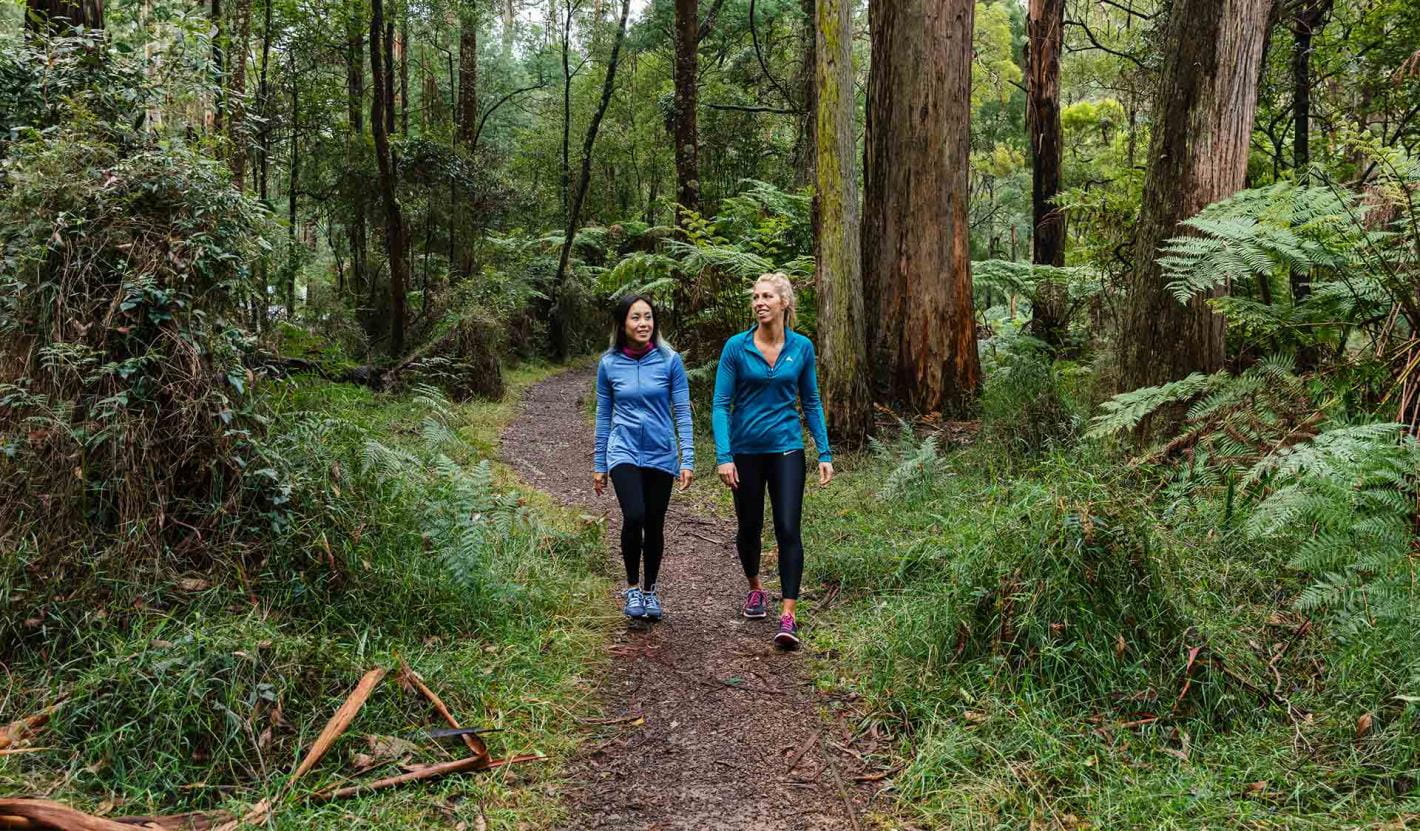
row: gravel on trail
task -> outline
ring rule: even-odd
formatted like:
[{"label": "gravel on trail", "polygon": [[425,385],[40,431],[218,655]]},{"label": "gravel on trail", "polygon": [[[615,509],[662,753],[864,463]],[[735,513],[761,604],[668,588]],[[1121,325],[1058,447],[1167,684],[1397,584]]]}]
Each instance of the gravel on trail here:
[{"label": "gravel on trail", "polygon": [[[633,620],[618,624],[593,698],[602,711],[585,715],[589,733],[566,767],[560,795],[567,809],[566,831],[689,831],[757,829],[803,831],[867,829],[866,812],[875,792],[871,784],[854,781],[865,770],[851,747],[848,724],[827,718],[825,702],[807,680],[803,665],[813,647],[811,629],[803,652],[783,653],[770,642],[777,625],[777,605],[765,620],[747,621],[738,614],[747,587],[734,550],[734,520],[717,517],[688,497],[702,489],[723,487],[715,478],[701,479],[687,492],[673,495],[666,526],[666,551],[659,582],[667,617],[656,625]],[[593,394],[594,368],[579,368],[535,384],[525,394],[519,415],[504,432],[501,454],[526,483],[550,493],[558,502],[607,518],[607,550],[618,575],[622,570],[617,545],[620,516],[612,489],[598,500],[591,488],[593,432],[586,401]],[[604,598],[608,615],[620,613],[619,595]],[[766,578],[772,577],[772,553],[766,549]],[[807,552],[807,571],[811,576],[813,551]]]}]

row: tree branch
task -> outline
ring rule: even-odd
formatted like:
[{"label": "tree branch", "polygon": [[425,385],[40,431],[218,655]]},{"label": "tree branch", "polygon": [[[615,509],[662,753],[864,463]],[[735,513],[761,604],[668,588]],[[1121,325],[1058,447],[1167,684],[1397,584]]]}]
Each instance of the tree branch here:
[{"label": "tree branch", "polygon": [[470,147],[471,151],[477,149],[480,137],[487,120],[498,108],[520,94],[546,87],[546,82],[541,82],[535,85],[513,90],[502,97],[486,110],[480,118],[479,123],[474,133]]},{"label": "tree branch", "polygon": [[699,28],[697,36],[697,43],[704,40],[710,33],[719,12],[723,4],[723,0],[714,0],[713,4]]},{"label": "tree branch", "polygon": [[705,103],[701,105],[710,109],[758,113],[767,113],[787,115],[801,115],[803,110],[779,108],[767,106],[753,106],[710,103]]},{"label": "tree branch", "polygon": [[1132,8],[1132,6],[1126,6],[1112,0],[1098,0],[1103,4],[1111,6],[1121,10],[1131,15],[1147,21],[1153,19],[1156,15],[1143,13]]},{"label": "tree branch", "polygon": [[756,0],[750,0],[748,13],[750,30],[757,60],[766,78],[770,83],[781,95],[786,102],[793,101],[794,97],[788,94],[784,88],[774,77],[767,66],[760,47],[756,26]]},{"label": "tree branch", "polygon": [[[1065,24],[1077,26],[1082,29],[1094,48],[1128,61],[1143,69],[1148,68],[1137,56],[1110,48],[1101,44],[1087,24],[1075,20],[1067,19]],[[1085,51],[1080,49],[1073,49],[1072,51]]]}]

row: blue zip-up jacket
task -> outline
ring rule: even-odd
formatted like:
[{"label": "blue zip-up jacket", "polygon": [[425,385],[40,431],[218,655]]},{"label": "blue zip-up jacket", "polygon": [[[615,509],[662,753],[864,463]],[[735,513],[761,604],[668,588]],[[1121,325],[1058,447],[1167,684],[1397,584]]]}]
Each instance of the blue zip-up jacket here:
[{"label": "blue zip-up jacket", "polygon": [[[639,359],[631,358],[619,350],[608,351],[598,365],[594,471],[603,474],[622,463],[661,470],[676,476],[680,469],[694,469],[693,433],[688,380],[681,356],[667,347],[656,347]],[[680,464],[677,468],[676,433],[680,437]]]},{"label": "blue zip-up jacket", "polygon": [[734,454],[781,453],[804,449],[803,431],[796,403],[800,403],[821,462],[832,462],[832,456],[817,384],[815,348],[809,338],[786,328],[784,345],[775,365],[771,367],[753,342],[756,327],[730,337],[724,345],[716,376],[712,413],[717,463],[732,462]]}]

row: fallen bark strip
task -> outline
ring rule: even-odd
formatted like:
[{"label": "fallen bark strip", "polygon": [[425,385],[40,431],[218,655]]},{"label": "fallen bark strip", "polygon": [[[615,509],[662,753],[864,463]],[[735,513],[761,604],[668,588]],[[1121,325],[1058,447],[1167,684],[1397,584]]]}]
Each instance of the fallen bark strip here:
[{"label": "fallen bark strip", "polygon": [[60,831],[134,831],[135,827],[162,828],[158,825],[137,826],[95,816],[51,800],[37,799],[0,799],[0,827],[10,829],[15,828],[56,829]]},{"label": "fallen bark strip", "polygon": [[386,670],[382,667],[376,667],[366,672],[354,689],[327,723],[291,777],[283,784],[274,797],[263,799],[239,819],[232,819],[217,827],[215,831],[232,831],[244,824],[253,824],[266,818],[300,778],[319,762],[335,741],[347,728],[375,688],[385,676]]},{"label": "fallen bark strip", "polygon": [[62,699],[50,705],[37,713],[21,718],[10,723],[0,730],[0,749],[10,748],[14,744],[37,731],[47,723],[51,717],[64,703]]},{"label": "fallen bark strip", "polygon": [[384,667],[377,667],[366,672],[354,690],[327,723],[307,754],[288,781],[288,787],[315,766],[330,748],[338,737],[346,730],[370,695],[386,674]]},{"label": "fallen bark strip", "polygon": [[369,782],[359,783],[318,793],[310,798],[312,802],[322,803],[363,794],[412,782],[436,778],[455,773],[492,769],[522,762],[544,761],[547,756],[528,754],[496,760],[489,760],[485,757],[472,757],[426,766],[414,771]]},{"label": "fallen bark strip", "polygon": [[[401,679],[413,687],[427,699],[438,713],[450,727],[457,730],[462,728],[440,697],[424,683],[423,679],[406,662],[401,662]],[[488,748],[478,735],[470,733],[465,733],[461,735],[465,744],[475,757],[487,760],[490,756]]]}]

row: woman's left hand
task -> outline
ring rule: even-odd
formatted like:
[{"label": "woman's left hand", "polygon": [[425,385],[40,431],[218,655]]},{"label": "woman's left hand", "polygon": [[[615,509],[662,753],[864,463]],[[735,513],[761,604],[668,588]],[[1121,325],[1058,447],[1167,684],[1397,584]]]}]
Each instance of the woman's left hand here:
[{"label": "woman's left hand", "polygon": [[831,462],[820,462],[818,467],[819,471],[820,487],[827,486],[832,480],[834,476],[834,469]]},{"label": "woman's left hand", "polygon": [[688,489],[692,483],[694,478],[693,470],[686,468],[680,470],[679,481],[679,490],[684,491]]}]

